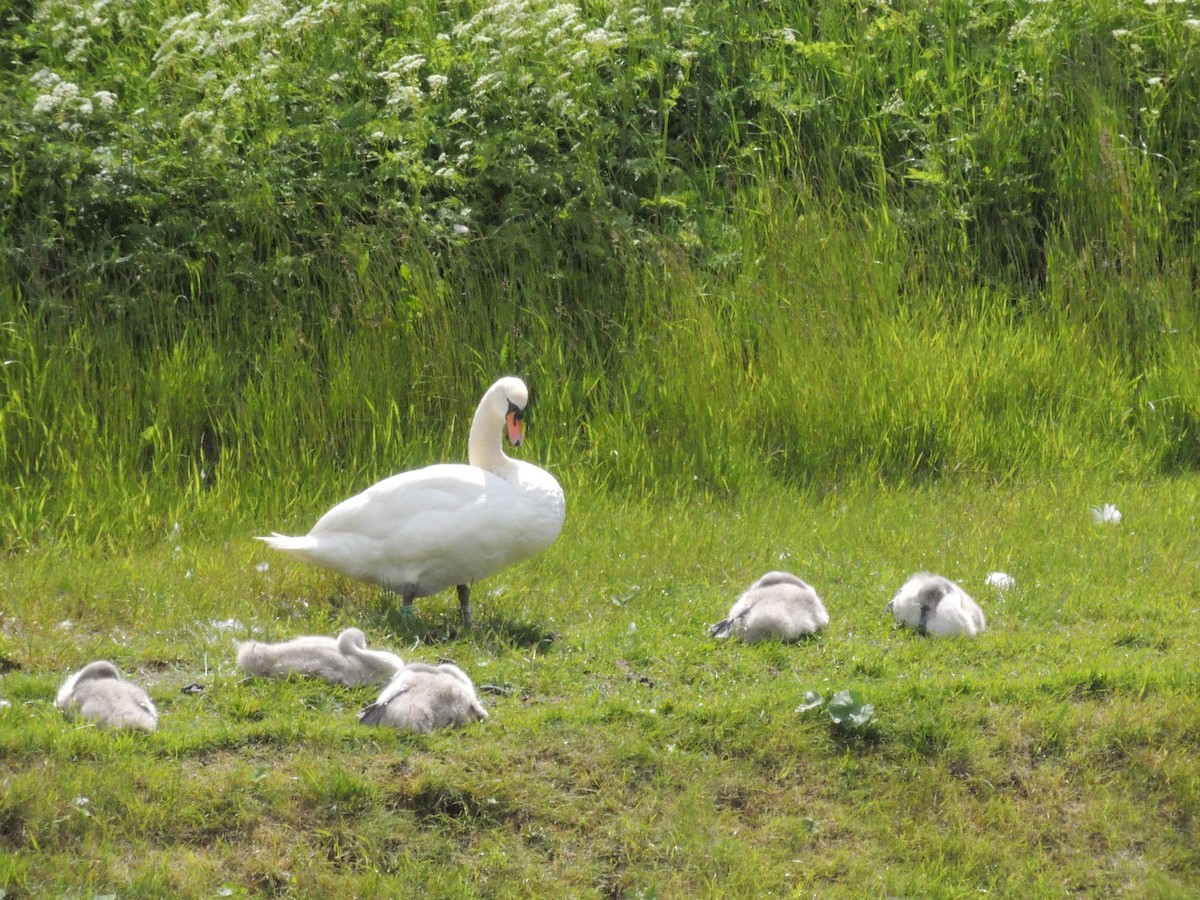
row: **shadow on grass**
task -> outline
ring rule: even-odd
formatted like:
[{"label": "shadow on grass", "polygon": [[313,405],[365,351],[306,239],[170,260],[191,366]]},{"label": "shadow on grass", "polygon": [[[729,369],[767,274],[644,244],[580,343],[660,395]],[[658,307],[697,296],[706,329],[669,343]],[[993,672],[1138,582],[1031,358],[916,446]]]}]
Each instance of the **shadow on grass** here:
[{"label": "shadow on grass", "polygon": [[536,649],[542,652],[548,651],[559,636],[538,623],[496,614],[476,615],[474,625],[469,628],[464,626],[456,609],[451,613],[421,609],[419,604],[406,611],[398,600],[394,604],[384,601],[370,614],[375,625],[393,634],[402,643],[418,643],[429,646],[464,640],[472,641],[479,646],[493,650]]},{"label": "shadow on grass", "polygon": [[830,724],[829,731],[831,742],[840,752],[851,752],[863,754],[878,752],[884,744],[884,736],[874,723],[870,723],[864,726],[855,727]]}]

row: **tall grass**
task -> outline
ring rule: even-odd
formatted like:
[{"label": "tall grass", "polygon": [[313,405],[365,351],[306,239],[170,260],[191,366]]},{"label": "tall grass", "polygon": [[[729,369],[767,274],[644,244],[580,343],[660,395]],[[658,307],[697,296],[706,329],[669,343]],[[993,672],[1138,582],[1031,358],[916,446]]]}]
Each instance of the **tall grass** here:
[{"label": "tall grass", "polygon": [[1198,17],[1188,3],[825,3],[577,6],[532,0],[441,9],[378,2],[179,4],[138,0],[80,5],[49,0],[5,15],[0,38],[8,116],[0,127],[0,230],[4,546],[12,549],[62,534],[112,540],[169,529],[183,507],[235,518],[290,514],[316,483],[333,496],[403,466],[462,455],[467,421],[481,388],[502,370],[527,376],[535,395],[531,447],[567,481],[635,493],[705,489],[724,497],[779,481],[825,488],[848,477],[905,484],[962,472],[994,479],[1090,466],[1137,477],[1196,465],[1197,120]]}]

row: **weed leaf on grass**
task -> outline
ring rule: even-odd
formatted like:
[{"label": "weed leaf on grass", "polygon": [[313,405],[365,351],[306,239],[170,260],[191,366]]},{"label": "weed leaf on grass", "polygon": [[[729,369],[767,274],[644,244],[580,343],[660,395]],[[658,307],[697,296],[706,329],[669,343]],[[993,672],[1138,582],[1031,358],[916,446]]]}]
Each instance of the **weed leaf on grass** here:
[{"label": "weed leaf on grass", "polygon": [[874,717],[874,705],[864,702],[854,690],[845,690],[835,693],[828,705],[828,712],[834,724],[841,727],[862,728],[871,722]]},{"label": "weed leaf on grass", "polygon": [[810,690],[805,693],[802,703],[796,707],[796,713],[804,713],[817,708],[823,705],[825,701],[823,695],[813,690]]}]

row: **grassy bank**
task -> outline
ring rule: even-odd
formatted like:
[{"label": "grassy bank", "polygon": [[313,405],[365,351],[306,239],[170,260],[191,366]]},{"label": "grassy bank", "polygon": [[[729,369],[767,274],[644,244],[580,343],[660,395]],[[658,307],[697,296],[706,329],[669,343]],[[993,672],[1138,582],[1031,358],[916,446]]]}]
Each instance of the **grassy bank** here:
[{"label": "grassy bank", "polygon": [[[1196,480],[1114,485],[1083,478],[997,490],[980,486],[839,490],[820,500],[786,491],[733,505],[677,501],[651,507],[576,494],[566,531],[551,552],[480,586],[475,633],[458,635],[453,593],[420,601],[417,617],[393,631],[376,592],[271,556],[242,533],[211,537],[190,520],[149,546],[106,555],[44,554],[5,569],[4,677],[1,738],[0,885],[9,895],[310,896],[316,893],[417,893],[427,896],[732,896],[814,895],[1193,896],[1198,870],[1195,636],[1197,572],[1185,549],[1195,538]],[[301,682],[247,682],[232,668],[234,639],[332,631],[353,623],[412,660],[454,659],[488,690],[486,723],[423,738],[359,727],[353,716],[374,692]],[[775,566],[801,573],[819,588],[833,620],[822,637],[794,646],[721,644],[704,633],[754,577]],[[158,734],[119,738],[66,722],[49,704],[65,671],[101,654],[147,685],[163,716]],[[922,639],[893,629],[882,605],[917,566],[957,576],[984,606],[990,629],[976,641]],[[874,706],[874,722],[862,728],[834,726],[824,708],[798,711],[808,690],[828,698],[847,688]],[[1095,525],[1088,507],[1106,501],[1122,509],[1120,525]],[[1017,586],[1002,593],[983,582],[997,569],[1014,575]]]},{"label": "grassy bank", "polygon": [[[1200,13],[1192,2],[916,3],[455,4],[43,0],[0,5],[0,700],[0,894],[15,896],[675,896],[1195,896],[1197,840],[1194,512],[1200,429],[1200,167]],[[525,456],[553,470],[568,492],[567,529],[549,552],[478,586],[475,632],[459,633],[452,597],[426,598],[413,621],[397,621],[377,592],[266,554],[253,534],[304,531],[328,506],[386,474],[464,455],[470,416],[482,390],[503,372],[523,376],[533,391]],[[234,640],[332,631],[352,623],[411,660],[454,659],[482,686],[491,718],[461,731],[412,738],[359,727],[354,716],[372,692],[243,680],[232,666]],[[756,576],[789,568],[818,587],[833,620],[823,637],[796,646],[715,644],[704,632]],[[77,727],[50,705],[66,673],[105,656],[148,687],[163,716],[159,733],[138,739]],[[991,628],[976,642],[924,640],[894,631],[879,610],[902,581],[920,567],[955,577],[982,602]],[[843,689],[875,707],[870,725],[836,726],[826,704]],[[1112,502],[1125,514],[1118,525],[1094,524],[1089,507]],[[1005,594],[984,583],[995,569],[1017,578]]]}]

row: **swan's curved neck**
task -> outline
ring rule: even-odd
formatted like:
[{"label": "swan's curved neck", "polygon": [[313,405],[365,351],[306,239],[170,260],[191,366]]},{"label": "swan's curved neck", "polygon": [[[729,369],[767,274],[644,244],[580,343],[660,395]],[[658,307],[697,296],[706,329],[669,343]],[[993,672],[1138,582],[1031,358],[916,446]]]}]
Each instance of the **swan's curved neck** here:
[{"label": "swan's curved neck", "polygon": [[493,391],[489,391],[482,399],[474,415],[469,438],[468,458],[471,465],[502,475],[513,468],[515,464],[503,451],[501,431],[504,425],[504,414],[493,397]]}]

